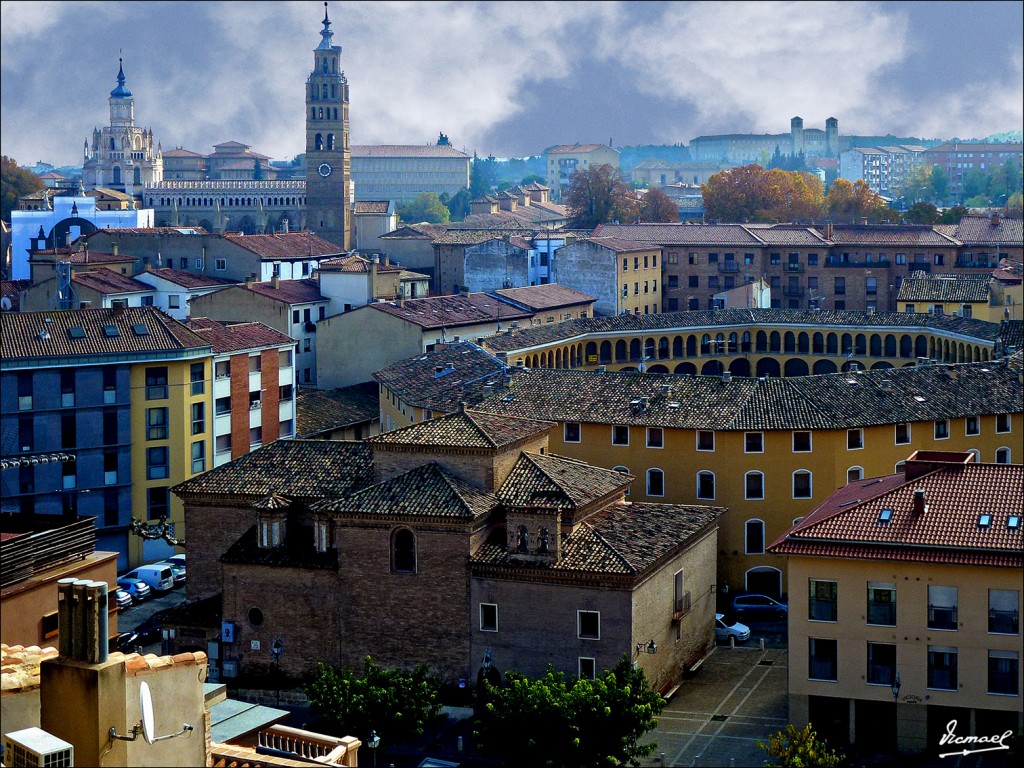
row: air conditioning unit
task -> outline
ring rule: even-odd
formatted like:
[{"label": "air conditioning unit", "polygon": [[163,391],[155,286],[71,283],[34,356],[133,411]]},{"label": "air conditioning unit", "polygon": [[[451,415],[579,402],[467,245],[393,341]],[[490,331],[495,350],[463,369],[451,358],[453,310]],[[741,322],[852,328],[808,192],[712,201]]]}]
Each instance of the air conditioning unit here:
[{"label": "air conditioning unit", "polygon": [[4,764],[12,768],[61,768],[74,765],[74,750],[73,745],[37,727],[29,728],[4,734]]}]

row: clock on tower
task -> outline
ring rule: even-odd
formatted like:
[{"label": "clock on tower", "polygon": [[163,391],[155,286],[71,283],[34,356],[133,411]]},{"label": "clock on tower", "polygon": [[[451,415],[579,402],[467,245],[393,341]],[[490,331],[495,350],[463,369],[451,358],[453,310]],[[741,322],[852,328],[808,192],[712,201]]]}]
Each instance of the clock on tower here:
[{"label": "clock on tower", "polygon": [[314,52],[314,67],[306,82],[306,225],[310,231],[346,250],[352,248],[349,180],[351,171],[348,110],[349,102],[348,82],[341,67],[341,47],[333,45],[326,1],[321,40]]}]

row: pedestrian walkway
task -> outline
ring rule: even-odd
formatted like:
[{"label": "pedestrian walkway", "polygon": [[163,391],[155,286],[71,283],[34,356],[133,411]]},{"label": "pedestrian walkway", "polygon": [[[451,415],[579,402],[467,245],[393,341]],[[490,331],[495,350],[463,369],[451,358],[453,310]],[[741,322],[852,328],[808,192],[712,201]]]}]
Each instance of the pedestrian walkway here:
[{"label": "pedestrian walkway", "polygon": [[698,766],[704,768],[743,768],[763,765],[767,756],[756,744],[758,740],[767,741],[769,735],[783,729],[788,722],[788,652],[785,648],[729,647],[721,646],[713,649],[696,676],[687,680],[666,707],[659,719],[659,726],[643,740],[657,742],[656,751],[644,762],[645,766]]}]

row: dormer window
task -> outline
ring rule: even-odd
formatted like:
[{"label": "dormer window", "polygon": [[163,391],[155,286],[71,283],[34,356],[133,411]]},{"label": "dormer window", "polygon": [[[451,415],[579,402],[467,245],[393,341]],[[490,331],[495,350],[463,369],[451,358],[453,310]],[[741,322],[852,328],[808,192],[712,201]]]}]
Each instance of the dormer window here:
[{"label": "dormer window", "polygon": [[259,536],[259,548],[266,549],[277,547],[282,545],[284,540],[285,526],[285,521],[283,516],[279,514],[260,514],[258,530]]},{"label": "dormer window", "polygon": [[329,519],[325,518],[316,518],[314,525],[314,546],[317,552],[322,553],[326,552],[331,548],[330,525]]}]

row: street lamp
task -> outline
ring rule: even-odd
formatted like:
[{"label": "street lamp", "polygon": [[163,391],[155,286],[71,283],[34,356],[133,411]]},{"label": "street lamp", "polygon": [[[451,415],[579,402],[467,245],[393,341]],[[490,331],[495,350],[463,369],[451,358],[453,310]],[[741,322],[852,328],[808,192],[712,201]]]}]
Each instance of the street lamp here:
[{"label": "street lamp", "polygon": [[655,641],[652,638],[647,644],[641,643],[636,643],[636,651],[638,655],[643,652],[645,652],[652,655],[657,653],[658,647]]},{"label": "street lamp", "polygon": [[367,741],[367,746],[371,751],[373,755],[373,766],[376,768],[377,761],[376,752],[380,744],[380,739],[377,735],[375,730],[372,730],[369,738]]}]

